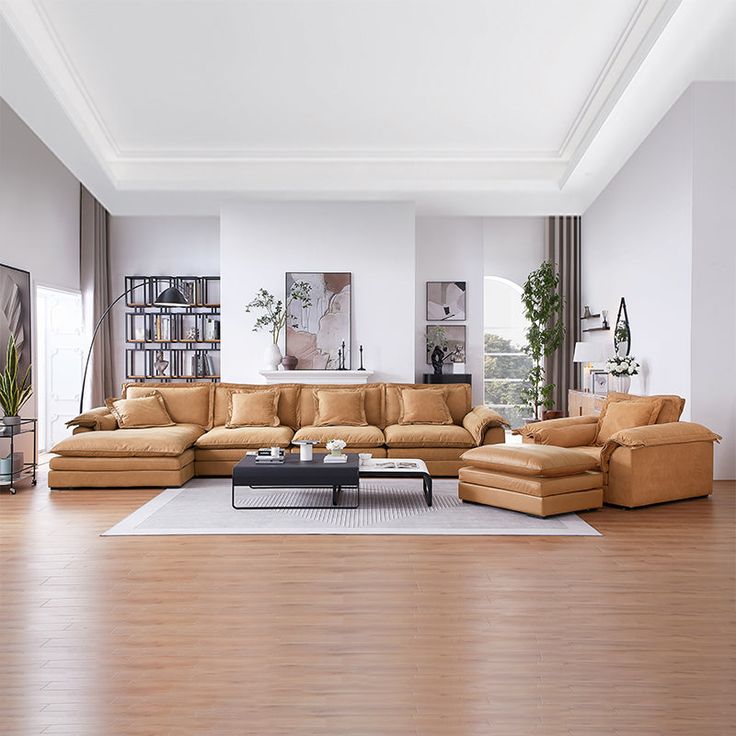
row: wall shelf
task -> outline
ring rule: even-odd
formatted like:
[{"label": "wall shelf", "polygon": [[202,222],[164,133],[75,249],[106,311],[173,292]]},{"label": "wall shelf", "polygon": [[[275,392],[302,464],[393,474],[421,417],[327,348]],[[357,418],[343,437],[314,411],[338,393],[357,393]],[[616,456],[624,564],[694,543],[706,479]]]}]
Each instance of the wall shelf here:
[{"label": "wall shelf", "polygon": [[605,326],[607,327],[598,327],[583,329],[582,332],[587,332],[604,331],[608,331],[610,330],[610,326]]},{"label": "wall shelf", "polygon": [[580,320],[584,320],[597,318],[601,317],[601,313],[598,313],[594,314],[584,315],[580,317]]},{"label": "wall shelf", "polygon": [[[126,380],[140,382],[151,380],[159,382],[180,381],[192,382],[205,380],[216,382],[220,380],[220,276],[125,276],[126,290],[137,287],[126,302],[128,308],[125,315],[126,365]],[[185,307],[158,307],[154,305],[155,296],[170,285],[176,286],[188,299],[189,305]]]}]

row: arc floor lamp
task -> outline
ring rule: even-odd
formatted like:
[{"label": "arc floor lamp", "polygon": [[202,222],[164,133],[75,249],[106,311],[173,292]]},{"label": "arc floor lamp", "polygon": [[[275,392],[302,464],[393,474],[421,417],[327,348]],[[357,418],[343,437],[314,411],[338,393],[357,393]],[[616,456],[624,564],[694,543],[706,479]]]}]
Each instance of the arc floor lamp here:
[{"label": "arc floor lamp", "polygon": [[[96,337],[102,324],[109,314],[115,304],[135,290],[141,287],[152,283],[153,279],[148,279],[139,283],[126,290],[112,301],[103,313],[95,325],[86,359],[81,387],[79,413],[83,414],[84,397],[84,393],[89,366]],[[159,307],[183,307],[190,306],[189,302],[183,293],[175,285],[170,285],[155,298],[153,305]]]}]

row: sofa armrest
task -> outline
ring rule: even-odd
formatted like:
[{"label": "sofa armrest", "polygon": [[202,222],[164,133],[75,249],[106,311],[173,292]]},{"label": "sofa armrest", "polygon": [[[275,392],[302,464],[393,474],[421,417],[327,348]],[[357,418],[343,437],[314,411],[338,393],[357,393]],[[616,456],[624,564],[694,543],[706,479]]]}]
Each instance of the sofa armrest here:
[{"label": "sofa armrest", "polygon": [[723,438],[703,425],[687,422],[677,422],[650,425],[621,430],[613,435],[604,445],[601,454],[601,463],[604,471],[606,471],[612,455],[618,447],[636,448],[662,446],[672,446],[672,451],[676,453],[678,445],[699,442],[718,442]]},{"label": "sofa armrest", "polygon": [[536,432],[533,436],[534,444],[551,445],[565,448],[589,446],[594,444],[598,427],[597,423],[581,423],[563,426],[549,427],[543,427]]},{"label": "sofa armrest", "polygon": [[[544,442],[541,438],[546,436],[550,433],[562,429],[574,428],[584,426],[593,427],[593,436],[594,438],[598,422],[598,417],[594,415],[568,417],[543,421],[530,423],[520,428],[513,430],[513,434],[522,436],[525,441],[530,441],[539,444],[558,444],[553,441]],[[579,446],[582,444],[592,444],[593,440],[587,443],[580,442],[576,445],[558,445],[561,446]],[[564,441],[560,433],[559,441]]]},{"label": "sofa armrest", "polygon": [[485,433],[489,428],[496,427],[510,427],[509,421],[501,415],[486,406],[479,405],[473,408],[463,419],[463,426],[472,436],[477,446],[483,445]]},{"label": "sofa armrest", "polygon": [[109,430],[114,430],[118,428],[116,420],[107,407],[96,407],[68,421],[65,426],[73,429],[75,434],[79,430],[96,431]]}]

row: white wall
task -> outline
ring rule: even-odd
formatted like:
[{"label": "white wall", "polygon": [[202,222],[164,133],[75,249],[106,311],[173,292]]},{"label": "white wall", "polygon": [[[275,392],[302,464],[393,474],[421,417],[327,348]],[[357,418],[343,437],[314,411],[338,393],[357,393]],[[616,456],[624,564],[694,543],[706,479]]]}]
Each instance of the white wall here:
[{"label": "white wall", "polygon": [[415,381],[421,384],[424,375],[433,371],[426,358],[426,327],[428,323],[426,317],[426,281],[465,281],[467,285],[466,300],[466,321],[447,323],[455,325],[466,324],[466,369],[473,377],[473,403],[482,403],[483,382],[483,218],[461,217],[419,217],[416,222],[416,316]]},{"label": "white wall", "polygon": [[[613,329],[620,299],[625,296],[632,335],[632,353],[643,363],[642,375],[632,382],[632,392],[680,394],[688,399],[684,418],[689,417],[691,392],[690,348],[691,303],[692,185],[692,96],[689,90],[677,102],[584,215],[582,221],[582,300],[594,313],[606,308]],[[612,341],[612,331],[584,335],[585,339]]]},{"label": "white wall", "polygon": [[[608,309],[613,326],[620,297],[625,296],[632,330],[632,352],[643,364],[642,376],[632,383],[632,391],[650,394],[677,393],[688,399],[682,419],[702,423],[725,437],[716,450],[715,478],[736,477],[734,454],[736,427],[732,381],[734,358],[734,292],[736,281],[734,260],[736,148],[733,83],[698,83],[690,86],[583,217],[583,299],[593,310]],[[594,338],[610,340],[611,333],[601,333]]]},{"label": "white wall", "polygon": [[[79,210],[80,186],[77,180],[20,119],[4,101],[0,99],[0,262],[31,272],[32,291],[34,386],[38,353],[35,342],[38,332],[35,322],[35,286],[39,284],[66,289],[79,289]],[[36,396],[25,405],[24,416],[36,415]]]},{"label": "white wall", "polygon": [[522,285],[530,272],[538,267],[544,257],[544,217],[418,217],[416,224],[416,380],[421,382],[423,374],[432,370],[426,363],[425,337],[426,317],[426,280],[467,281],[466,367],[473,377],[473,402],[480,404],[483,398],[484,276],[498,276]]},{"label": "white wall", "polygon": [[[124,277],[130,275],[220,275],[219,217],[139,217],[110,217],[110,264],[112,299],[125,289]],[[125,379],[125,299],[114,310],[112,326],[115,382],[119,386]]]},{"label": "white wall", "polygon": [[357,368],[358,345],[364,344],[365,368],[376,370],[375,381],[414,381],[415,289],[415,212],[411,203],[317,203],[265,202],[224,204],[221,211],[222,327],[222,380],[259,382],[264,352],[269,340],[268,333],[252,333],[253,315],[244,312],[244,306],[262,287],[282,297],[285,271],[352,271],[352,343],[353,367]]},{"label": "white wall", "polygon": [[726,438],[716,454],[716,477],[736,479],[736,390],[733,385],[734,369],[736,365],[736,83],[719,82],[695,84],[692,89],[694,108],[694,175],[692,261],[691,419],[712,428]]}]

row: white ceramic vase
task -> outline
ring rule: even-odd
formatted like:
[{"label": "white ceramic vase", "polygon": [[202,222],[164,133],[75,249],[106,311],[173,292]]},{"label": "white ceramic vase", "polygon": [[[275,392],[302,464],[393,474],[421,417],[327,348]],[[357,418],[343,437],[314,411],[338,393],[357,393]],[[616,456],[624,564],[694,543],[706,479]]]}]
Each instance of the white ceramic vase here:
[{"label": "white ceramic vase", "polygon": [[267,347],[264,353],[264,369],[267,370],[276,371],[283,357],[278,344],[274,343],[270,343]]},{"label": "white ceramic vase", "polygon": [[610,381],[611,385],[610,386],[611,390],[622,393],[628,393],[630,388],[631,378],[630,376],[618,376],[610,375]]}]

